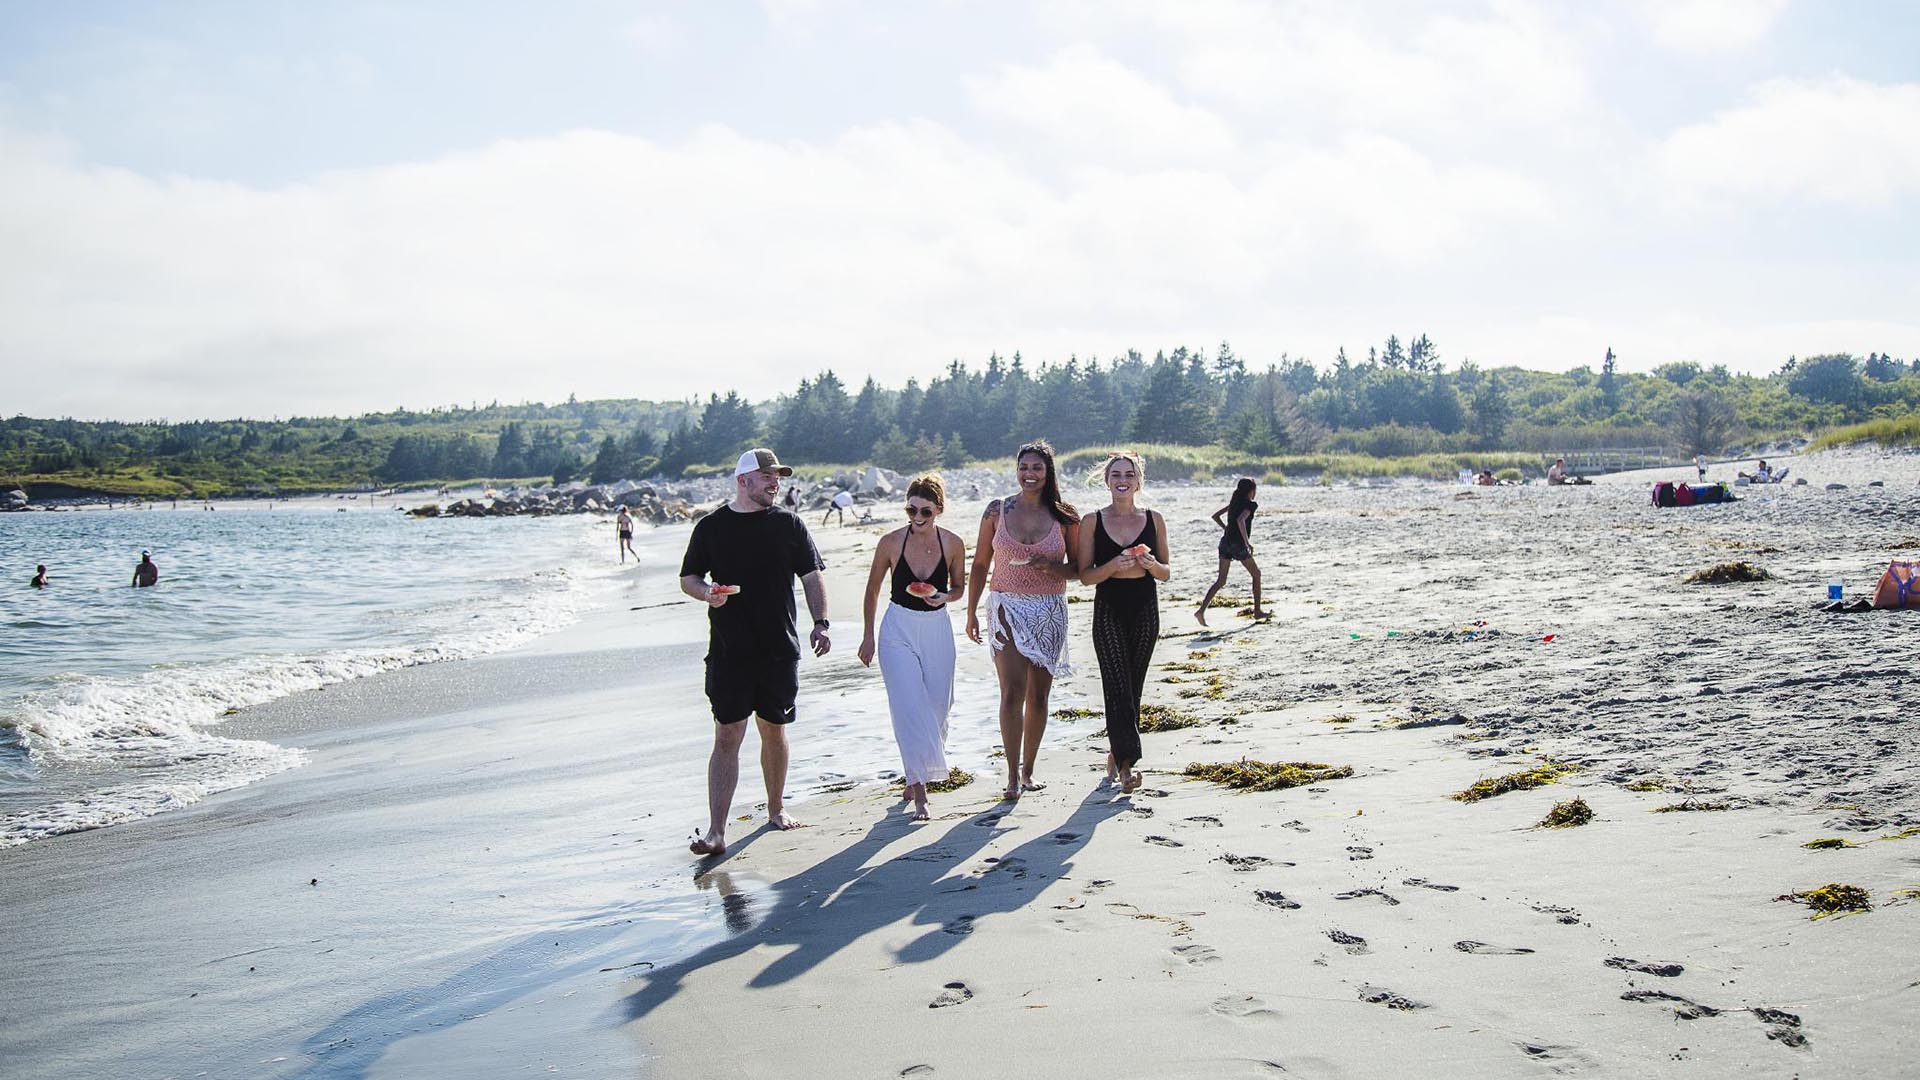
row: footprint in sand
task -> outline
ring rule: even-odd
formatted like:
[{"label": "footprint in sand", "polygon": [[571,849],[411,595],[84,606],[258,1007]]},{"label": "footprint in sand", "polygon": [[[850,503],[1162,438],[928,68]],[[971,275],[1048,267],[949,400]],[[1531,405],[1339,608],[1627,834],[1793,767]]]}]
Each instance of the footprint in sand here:
[{"label": "footprint in sand", "polygon": [[1531,909],[1539,913],[1553,915],[1557,922],[1566,925],[1577,925],[1580,921],[1580,914],[1576,909],[1560,906],[1541,903],[1531,905]]},{"label": "footprint in sand", "polygon": [[903,1069],[898,1075],[903,1078],[930,1076],[936,1072],[933,1066],[926,1064],[919,1064]]},{"label": "footprint in sand", "polygon": [[1052,839],[1059,844],[1068,844],[1080,838],[1081,834],[1069,832],[1054,833]]},{"label": "footprint in sand", "polygon": [[1210,816],[1191,816],[1183,819],[1184,821],[1205,827],[1223,827],[1223,824],[1219,818]]},{"label": "footprint in sand", "polygon": [[1212,947],[1199,944],[1190,944],[1173,947],[1171,951],[1177,956],[1185,960],[1188,964],[1195,965],[1216,962],[1222,959]]},{"label": "footprint in sand", "polygon": [[1438,891],[1449,892],[1458,891],[1460,886],[1434,883],[1422,878],[1408,878],[1403,880],[1402,885],[1413,887],[1421,887]]},{"label": "footprint in sand", "polygon": [[1501,946],[1472,940],[1460,940],[1453,945],[1456,950],[1475,955],[1531,955],[1535,950],[1530,948]]},{"label": "footprint in sand", "polygon": [[1358,988],[1359,999],[1365,1002],[1384,1005],[1395,1010],[1410,1011],[1427,1008],[1427,1004],[1404,996],[1387,988],[1368,985],[1364,985]]},{"label": "footprint in sand", "polygon": [[1293,830],[1302,833],[1307,833],[1312,830],[1297,819],[1282,823],[1281,827]]},{"label": "footprint in sand", "polygon": [[1358,861],[1369,860],[1374,857],[1372,848],[1367,846],[1353,845],[1346,848],[1350,861]]},{"label": "footprint in sand", "polygon": [[1142,788],[1135,792],[1136,795],[1157,798],[1161,798],[1166,797],[1169,793],[1162,789],[1152,789]]},{"label": "footprint in sand", "polygon": [[1801,1019],[1798,1015],[1781,1010],[1764,1007],[1755,1007],[1748,1011],[1767,1025],[1766,1033],[1768,1039],[1796,1049],[1809,1047],[1809,1039],[1800,1031]]},{"label": "footprint in sand", "polygon": [[959,916],[951,922],[946,924],[942,927],[942,932],[952,935],[961,936],[971,934],[975,929],[974,922],[977,916],[968,914]]},{"label": "footprint in sand", "polygon": [[1129,808],[1126,812],[1140,817],[1152,817],[1154,812],[1152,807],[1134,806]]},{"label": "footprint in sand", "polygon": [[1330,929],[1325,932],[1326,936],[1333,942],[1342,946],[1346,952],[1352,955],[1364,955],[1370,951],[1366,939],[1360,936],[1336,929]]},{"label": "footprint in sand", "polygon": [[1172,847],[1179,847],[1184,846],[1182,842],[1162,836],[1154,835],[1145,838],[1145,842],[1161,846]]},{"label": "footprint in sand", "polygon": [[[1214,861],[1219,861],[1227,863],[1231,869],[1237,872],[1249,872],[1268,865],[1273,861],[1265,857],[1254,855],[1238,855],[1230,853],[1226,853],[1216,857]],[[1291,862],[1281,865],[1292,866]]]},{"label": "footprint in sand", "polygon": [[999,823],[1001,817],[996,815],[979,818],[972,822],[973,825],[980,827],[990,827]]},{"label": "footprint in sand", "polygon": [[1616,956],[1606,959],[1603,963],[1607,967],[1643,973],[1660,977],[1676,977],[1684,973],[1684,965],[1677,963],[1645,962]]},{"label": "footprint in sand", "polygon": [[1382,890],[1373,888],[1363,888],[1335,894],[1335,899],[1348,900],[1375,897],[1381,900],[1389,906],[1399,906],[1400,901]]},{"label": "footprint in sand", "polygon": [[962,982],[956,982],[945,983],[943,990],[930,1002],[929,1007],[935,1009],[962,1004],[973,997],[973,992]]},{"label": "footprint in sand", "polygon": [[1217,1015],[1233,1019],[1264,1019],[1277,1020],[1281,1018],[1279,1011],[1264,998],[1256,994],[1235,994],[1219,998],[1209,1006],[1209,1011]]},{"label": "footprint in sand", "polygon": [[1287,897],[1278,891],[1268,890],[1256,890],[1254,896],[1261,902],[1285,910],[1296,910],[1301,908],[1301,904]]},{"label": "footprint in sand", "polygon": [[1657,990],[1632,990],[1622,994],[1621,999],[1627,1001],[1661,1003],[1670,1004],[1676,1017],[1685,1020],[1690,1020],[1721,1015],[1720,1009],[1698,1003],[1679,995]]}]

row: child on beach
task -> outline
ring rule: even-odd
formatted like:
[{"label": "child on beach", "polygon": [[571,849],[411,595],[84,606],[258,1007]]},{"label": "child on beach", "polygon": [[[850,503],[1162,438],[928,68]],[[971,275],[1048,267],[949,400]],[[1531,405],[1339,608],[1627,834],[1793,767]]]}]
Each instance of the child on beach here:
[{"label": "child on beach", "polygon": [[1134,453],[1114,453],[1102,471],[1111,496],[1109,505],[1096,512],[1093,527],[1080,529],[1078,561],[1082,568],[1080,582],[1095,586],[1093,645],[1100,666],[1109,746],[1108,778],[1120,780],[1122,793],[1133,793],[1144,779],[1134,768],[1142,754],[1138,722],[1145,680],[1159,632],[1156,582],[1167,580],[1170,572],[1166,559],[1169,548],[1164,518],[1154,511],[1137,509],[1134,502],[1145,478],[1141,459]]},{"label": "child on beach", "polygon": [[[936,525],[944,506],[944,485],[939,477],[928,473],[911,481],[906,490],[907,525],[884,535],[876,546],[864,599],[864,631],[857,657],[868,666],[878,657],[887,693],[894,732],[901,754],[906,798],[914,803],[913,821],[930,821],[927,785],[949,776],[944,750],[954,690],[955,642],[946,605],[966,594],[965,546],[959,535]],[[891,575],[890,602],[876,643],[874,623],[879,593]]]},{"label": "child on beach", "polygon": [[1257,489],[1252,478],[1240,478],[1228,504],[1213,513],[1212,520],[1226,531],[1218,546],[1219,565],[1216,581],[1210,586],[1195,612],[1196,620],[1203,626],[1207,625],[1206,613],[1215,595],[1225,584],[1231,562],[1239,562],[1250,572],[1254,619],[1263,620],[1269,616],[1262,608],[1261,572],[1254,559],[1251,541],[1251,522],[1259,506],[1253,499]]}]

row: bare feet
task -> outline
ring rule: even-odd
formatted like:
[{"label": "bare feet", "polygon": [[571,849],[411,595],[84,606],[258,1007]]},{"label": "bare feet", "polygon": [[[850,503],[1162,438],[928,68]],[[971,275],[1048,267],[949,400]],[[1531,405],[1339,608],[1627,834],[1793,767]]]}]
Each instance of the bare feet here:
[{"label": "bare feet", "polygon": [[1021,782],[1016,778],[1010,777],[1004,792],[1004,799],[1008,801],[1016,801],[1020,798],[1023,788]]},{"label": "bare feet", "polygon": [[1137,770],[1128,770],[1122,782],[1121,790],[1123,794],[1129,794],[1140,788],[1144,781],[1144,774]]},{"label": "bare feet", "polygon": [[910,820],[917,822],[926,822],[931,820],[929,808],[924,795],[915,802],[915,809]]},{"label": "bare feet", "polygon": [[1020,783],[1020,787],[1022,791],[1029,791],[1036,792],[1046,790],[1046,784],[1035,781],[1030,775],[1023,778]]},{"label": "bare feet", "polygon": [[1256,608],[1252,616],[1255,621],[1266,621],[1272,618],[1272,613]]},{"label": "bare feet", "polygon": [[1110,783],[1118,778],[1118,774],[1114,757],[1112,753],[1108,752],[1106,756],[1106,781]]},{"label": "bare feet", "polygon": [[696,835],[689,844],[689,850],[698,855],[707,856],[715,856],[724,854],[726,847],[723,833],[716,831],[710,831],[704,835]]},{"label": "bare feet", "polygon": [[787,814],[782,810],[770,812],[769,823],[773,828],[784,831],[807,827],[802,823]]},{"label": "bare feet", "polygon": [[1203,626],[1207,626],[1206,613],[1206,608],[1203,606],[1196,609],[1194,614],[1198,623]]}]

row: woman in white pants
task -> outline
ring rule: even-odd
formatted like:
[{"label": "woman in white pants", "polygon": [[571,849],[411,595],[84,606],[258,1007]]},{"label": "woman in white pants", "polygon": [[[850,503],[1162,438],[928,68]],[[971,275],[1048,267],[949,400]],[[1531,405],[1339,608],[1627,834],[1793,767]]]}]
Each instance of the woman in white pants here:
[{"label": "woman in white pants", "polygon": [[[893,726],[902,757],[905,794],[915,805],[913,820],[928,821],[927,784],[948,777],[944,749],[953,694],[956,643],[945,605],[966,593],[965,545],[958,535],[935,524],[944,507],[944,488],[939,476],[928,474],[913,479],[906,491],[907,526],[884,535],[876,547],[864,600],[864,634],[857,656],[867,666],[878,656],[886,687]],[[876,642],[874,624],[880,590],[890,577],[890,602]]]}]

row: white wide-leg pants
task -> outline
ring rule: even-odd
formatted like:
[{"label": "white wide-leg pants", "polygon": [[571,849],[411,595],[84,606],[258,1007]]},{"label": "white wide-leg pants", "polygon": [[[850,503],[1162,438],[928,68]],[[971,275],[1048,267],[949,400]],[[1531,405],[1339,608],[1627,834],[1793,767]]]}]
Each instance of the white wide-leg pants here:
[{"label": "white wide-leg pants", "polygon": [[890,603],[884,616],[875,647],[888,697],[893,727],[901,754],[906,784],[945,780],[950,772],[944,755],[949,713],[953,702],[956,651],[951,619],[944,607],[929,611],[916,611]]}]

